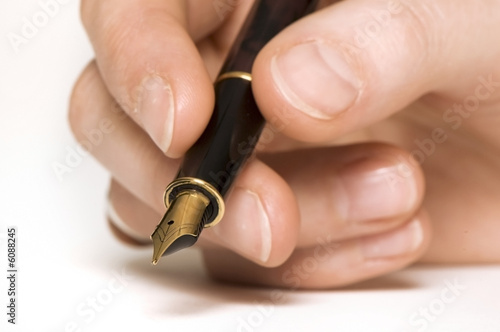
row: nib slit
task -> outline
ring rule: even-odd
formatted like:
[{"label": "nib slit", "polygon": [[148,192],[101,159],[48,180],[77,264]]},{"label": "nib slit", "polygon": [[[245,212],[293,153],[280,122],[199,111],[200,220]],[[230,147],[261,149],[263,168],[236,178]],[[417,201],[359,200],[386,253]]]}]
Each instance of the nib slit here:
[{"label": "nib slit", "polygon": [[153,251],[152,264],[156,265],[162,256],[171,254],[175,252],[191,246],[196,242],[204,224],[203,217],[204,212],[209,203],[208,198],[194,190],[188,190],[180,193],[171,203],[161,221],[151,236],[153,243]]}]

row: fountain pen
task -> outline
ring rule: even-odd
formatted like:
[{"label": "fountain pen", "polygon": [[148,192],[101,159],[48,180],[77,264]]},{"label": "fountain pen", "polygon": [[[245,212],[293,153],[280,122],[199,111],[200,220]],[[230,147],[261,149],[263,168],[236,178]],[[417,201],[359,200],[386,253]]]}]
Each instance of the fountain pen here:
[{"label": "fountain pen", "polygon": [[165,214],[151,236],[154,248],[152,262],[155,266],[161,257],[191,246],[196,242],[203,228],[212,227],[220,221],[224,213],[224,198],[242,167],[252,154],[265,123],[254,99],[251,86],[252,78],[251,71],[254,60],[261,49],[276,35],[287,26],[315,9],[318,0],[256,0],[247,17],[225,61],[214,85],[215,93],[215,105],[209,124],[199,139],[188,151],[185,156],[176,179],[166,187],[164,201],[167,209]]}]

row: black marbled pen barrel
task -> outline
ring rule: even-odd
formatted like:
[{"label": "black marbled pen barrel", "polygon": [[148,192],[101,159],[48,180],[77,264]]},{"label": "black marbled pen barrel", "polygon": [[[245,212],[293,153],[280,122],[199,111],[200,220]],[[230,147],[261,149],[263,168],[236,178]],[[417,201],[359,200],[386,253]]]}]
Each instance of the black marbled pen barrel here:
[{"label": "black marbled pen barrel", "polygon": [[224,198],[245,162],[252,154],[265,122],[255,102],[251,86],[252,82],[251,70],[255,59],[260,50],[276,35],[288,25],[314,10],[318,0],[257,0],[251,10],[222,68],[214,87],[216,100],[214,110],[208,126],[200,138],[186,154],[177,177],[166,189],[164,198],[167,211],[151,236],[154,245],[153,262],[156,265],[160,257],[193,245],[204,227],[212,227],[220,221],[224,213]]}]

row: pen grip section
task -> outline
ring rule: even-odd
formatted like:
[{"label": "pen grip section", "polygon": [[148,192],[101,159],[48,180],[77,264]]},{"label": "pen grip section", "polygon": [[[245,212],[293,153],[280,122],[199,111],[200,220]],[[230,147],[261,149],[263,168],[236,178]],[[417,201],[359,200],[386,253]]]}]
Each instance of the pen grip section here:
[{"label": "pen grip section", "polygon": [[255,101],[251,87],[251,82],[241,78],[229,78],[216,83],[215,87],[216,101],[212,116],[206,130],[192,148],[187,152],[179,173],[178,177],[191,177],[201,179],[209,183],[218,190],[222,196],[226,194],[242,166],[252,154],[265,123],[264,119],[260,113]]}]

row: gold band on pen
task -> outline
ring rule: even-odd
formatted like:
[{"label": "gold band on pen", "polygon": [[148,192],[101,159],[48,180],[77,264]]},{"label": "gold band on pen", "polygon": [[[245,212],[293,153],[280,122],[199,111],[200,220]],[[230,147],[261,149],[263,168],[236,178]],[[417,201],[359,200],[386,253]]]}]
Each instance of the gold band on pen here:
[{"label": "gold band on pen", "polygon": [[250,83],[252,80],[252,76],[250,73],[238,71],[233,71],[231,72],[227,72],[223,74],[218,77],[215,83],[217,83],[227,79],[236,78],[238,78],[249,81]]},{"label": "gold band on pen", "polygon": [[207,197],[212,203],[215,215],[212,221],[207,222],[204,226],[206,228],[212,227],[219,223],[223,216],[225,211],[225,206],[223,198],[219,192],[209,183],[200,179],[187,177],[179,178],[173,181],[166,189],[164,193],[164,202],[167,210],[172,202],[172,197],[171,195],[174,190],[184,191],[185,190],[194,189],[203,190],[203,194],[207,196]]}]

